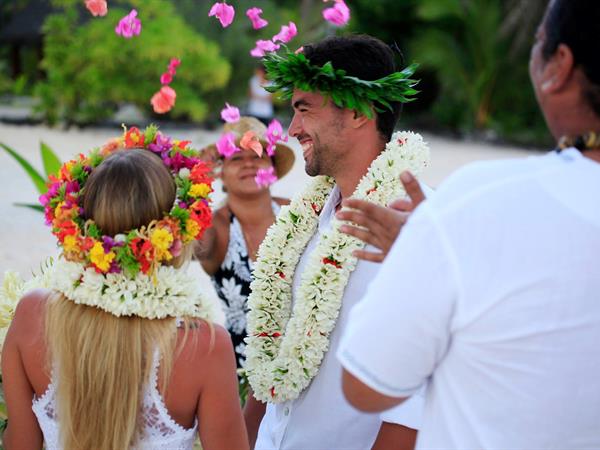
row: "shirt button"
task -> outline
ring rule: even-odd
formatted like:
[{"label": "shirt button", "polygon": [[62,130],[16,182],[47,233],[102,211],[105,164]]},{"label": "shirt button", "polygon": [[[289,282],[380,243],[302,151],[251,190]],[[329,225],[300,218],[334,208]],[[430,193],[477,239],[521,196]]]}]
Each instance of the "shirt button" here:
[{"label": "shirt button", "polygon": [[284,415],[287,416],[289,416],[290,410],[289,406],[288,408],[287,406],[284,411]]}]

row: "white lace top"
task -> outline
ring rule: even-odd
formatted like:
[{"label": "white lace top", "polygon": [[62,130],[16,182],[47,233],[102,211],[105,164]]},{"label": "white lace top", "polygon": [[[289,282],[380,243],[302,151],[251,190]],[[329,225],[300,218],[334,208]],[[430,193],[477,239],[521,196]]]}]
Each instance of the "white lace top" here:
[{"label": "white lace top", "polygon": [[[149,386],[145,389],[141,416],[144,426],[141,438],[133,449],[154,450],[192,450],[198,426],[197,420],[192,429],[186,429],[174,421],[170,415],[158,390],[158,372],[159,360],[158,353],[155,353]],[[32,409],[36,416],[43,434],[47,450],[60,450],[59,427],[56,412],[55,386],[52,380],[46,391],[41,397],[34,397],[32,404]]]}]

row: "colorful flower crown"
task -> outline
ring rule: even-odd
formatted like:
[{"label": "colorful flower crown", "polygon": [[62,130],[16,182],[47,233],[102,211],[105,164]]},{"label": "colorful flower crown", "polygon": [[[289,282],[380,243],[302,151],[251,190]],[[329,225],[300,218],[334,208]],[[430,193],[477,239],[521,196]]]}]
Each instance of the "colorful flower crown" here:
[{"label": "colorful flower crown", "polygon": [[[52,227],[52,232],[57,238],[66,260],[82,263],[86,267],[90,267],[100,274],[120,273],[134,279],[138,273],[151,274],[161,263],[169,261],[180,254],[185,243],[201,238],[205,230],[211,226],[212,218],[208,195],[213,191],[209,165],[198,158],[200,152],[189,147],[190,142],[174,140],[158,131],[157,126],[151,125],[142,132],[137,128],[125,129],[123,136],[112,140],[102,147],[94,149],[87,156],[80,154],[78,158],[65,163],[56,176],[50,176],[48,192],[40,197],[40,202],[45,208],[46,223]],[[172,175],[176,186],[176,199],[173,207],[162,219],[153,221],[148,225],[114,236],[104,235],[94,221],[83,217],[82,194],[90,173],[114,152],[129,149],[145,149],[159,156]]]},{"label": "colorful flower crown", "polygon": [[283,44],[283,54],[269,53],[262,59],[266,72],[267,78],[270,82],[265,88],[268,92],[275,93],[279,92],[283,99],[290,99],[295,88],[305,91],[317,91],[329,97],[338,107],[355,110],[369,118],[373,117],[373,108],[378,112],[383,112],[387,109],[392,111],[392,102],[405,103],[415,100],[414,96],[419,92],[413,88],[419,81],[411,78],[419,64],[412,64],[399,72],[395,72],[377,80],[363,80],[353,76],[346,75],[346,71],[334,68],[332,64],[328,62],[322,66],[313,65],[302,52],[292,52]]}]

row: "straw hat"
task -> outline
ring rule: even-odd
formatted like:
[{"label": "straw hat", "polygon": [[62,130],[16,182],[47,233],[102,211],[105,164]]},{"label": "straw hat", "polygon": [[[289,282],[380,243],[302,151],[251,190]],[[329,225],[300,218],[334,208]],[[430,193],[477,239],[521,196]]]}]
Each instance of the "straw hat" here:
[{"label": "straw hat", "polygon": [[[253,131],[265,149],[267,145],[266,136],[267,127],[256,118],[247,116],[241,116],[238,122],[232,123],[225,123],[223,132],[233,132],[236,136],[236,145],[239,146],[242,136],[249,131]],[[296,157],[290,147],[282,143],[277,143],[273,159],[274,167],[278,178],[280,179],[288,173],[293,166]],[[205,152],[214,155],[222,161],[223,157],[218,153],[215,142],[205,148]]]}]

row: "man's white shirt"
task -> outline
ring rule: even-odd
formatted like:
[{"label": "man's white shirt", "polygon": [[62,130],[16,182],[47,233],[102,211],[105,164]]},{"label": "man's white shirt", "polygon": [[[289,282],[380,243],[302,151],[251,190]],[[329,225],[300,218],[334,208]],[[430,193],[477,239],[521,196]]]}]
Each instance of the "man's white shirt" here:
[{"label": "man's white shirt", "polygon": [[423,421],[416,448],[557,449],[600,448],[600,165],[571,149],[525,160],[475,164],[458,172],[415,212],[391,250],[366,296],[353,310],[337,355],[346,369],[377,392],[394,397],[408,397],[428,380]]},{"label": "man's white shirt", "polygon": [[[371,448],[382,422],[382,417],[386,422],[397,423],[413,428],[418,428],[423,406],[423,397],[415,396],[411,403],[391,410],[382,415],[361,413],[352,407],[345,399],[340,385],[342,369],[335,356],[350,310],[365,294],[369,282],[375,277],[382,265],[363,261],[359,261],[347,284],[336,325],[330,336],[329,350],[325,354],[318,373],[309,385],[296,400],[278,404],[268,404],[265,415],[261,423],[255,447],[256,450],[286,449],[295,450],[321,450],[350,449],[363,450]],[[294,276],[292,291],[295,299],[302,273],[319,241],[319,236],[328,230],[336,208],[341,200],[339,189],[335,185],[321,213],[317,231],[307,246],[300,260]]]}]

